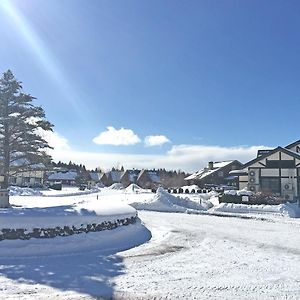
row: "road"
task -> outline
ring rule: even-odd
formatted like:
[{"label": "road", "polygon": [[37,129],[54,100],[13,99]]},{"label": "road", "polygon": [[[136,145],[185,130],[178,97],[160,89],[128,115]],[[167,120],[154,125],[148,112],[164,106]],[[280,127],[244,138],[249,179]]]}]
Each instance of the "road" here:
[{"label": "road", "polygon": [[151,241],[139,247],[120,253],[124,260],[125,273],[115,278],[115,297],[122,299],[291,299],[300,299],[300,220],[283,219],[274,221],[248,220],[236,218],[226,218],[209,216],[144,212],[140,212],[139,215],[153,235]]}]

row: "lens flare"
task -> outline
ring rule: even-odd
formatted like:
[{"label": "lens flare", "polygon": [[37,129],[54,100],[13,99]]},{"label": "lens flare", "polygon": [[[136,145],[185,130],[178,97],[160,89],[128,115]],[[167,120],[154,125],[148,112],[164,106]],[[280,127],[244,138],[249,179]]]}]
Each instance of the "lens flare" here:
[{"label": "lens flare", "polygon": [[64,100],[68,101],[72,108],[77,112],[78,116],[82,116],[84,111],[86,110],[78,97],[78,93],[76,93],[73,85],[71,86],[65,75],[61,70],[61,65],[55,56],[51,53],[49,49],[30,24],[22,14],[11,1],[5,0],[0,0],[0,7],[5,13],[11,22],[17,29],[20,35],[24,40],[35,58],[39,61],[40,65],[44,71],[46,71],[48,75],[60,90],[64,96]]}]

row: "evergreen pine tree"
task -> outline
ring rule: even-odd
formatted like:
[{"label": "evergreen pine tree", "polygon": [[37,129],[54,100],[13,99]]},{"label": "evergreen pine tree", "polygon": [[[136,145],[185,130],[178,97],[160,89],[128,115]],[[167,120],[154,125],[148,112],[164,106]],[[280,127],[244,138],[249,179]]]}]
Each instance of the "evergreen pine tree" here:
[{"label": "evergreen pine tree", "polygon": [[47,163],[51,160],[50,156],[46,153],[46,148],[51,148],[38,131],[40,129],[47,131],[52,131],[53,125],[45,119],[45,112],[41,107],[32,105],[32,102],[35,98],[28,94],[23,93],[21,83],[16,80],[12,72],[9,69],[0,79],[0,169],[5,178],[1,188],[7,188],[9,183],[9,176],[29,169],[32,165],[40,163]]}]

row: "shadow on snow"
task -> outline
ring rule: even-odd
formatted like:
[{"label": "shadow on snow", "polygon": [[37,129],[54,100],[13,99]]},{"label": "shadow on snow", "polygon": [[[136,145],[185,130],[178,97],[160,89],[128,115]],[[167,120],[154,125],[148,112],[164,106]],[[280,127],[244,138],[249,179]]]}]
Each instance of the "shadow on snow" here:
[{"label": "shadow on snow", "polygon": [[[94,250],[88,249],[79,253],[53,255],[47,256],[24,257],[8,258],[0,258],[0,274],[19,283],[32,284],[39,284],[49,286],[64,291],[73,291],[91,296],[108,298],[113,297],[114,289],[114,278],[125,273],[123,258],[115,253],[132,248],[148,241],[151,237],[150,231],[141,224],[136,224],[139,228],[137,232],[125,235],[113,244],[113,250]],[[17,291],[19,296],[23,289],[20,285],[20,290]],[[33,290],[33,294],[38,290]]]}]

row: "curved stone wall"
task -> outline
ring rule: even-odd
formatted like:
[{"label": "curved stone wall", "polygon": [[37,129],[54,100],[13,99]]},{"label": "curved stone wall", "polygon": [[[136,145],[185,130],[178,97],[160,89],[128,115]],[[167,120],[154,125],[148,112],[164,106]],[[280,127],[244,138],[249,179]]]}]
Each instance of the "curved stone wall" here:
[{"label": "curved stone wall", "polygon": [[109,221],[106,221],[99,224],[95,223],[89,224],[83,224],[79,227],[72,226],[68,226],[51,228],[35,228],[31,231],[24,229],[14,229],[4,228],[0,230],[0,240],[13,240],[17,239],[26,240],[33,238],[53,238],[59,236],[67,236],[76,234],[101,231],[114,229],[120,226],[126,226],[130,224],[134,224],[137,220],[137,215],[132,217],[123,219],[119,219],[113,222]]}]

